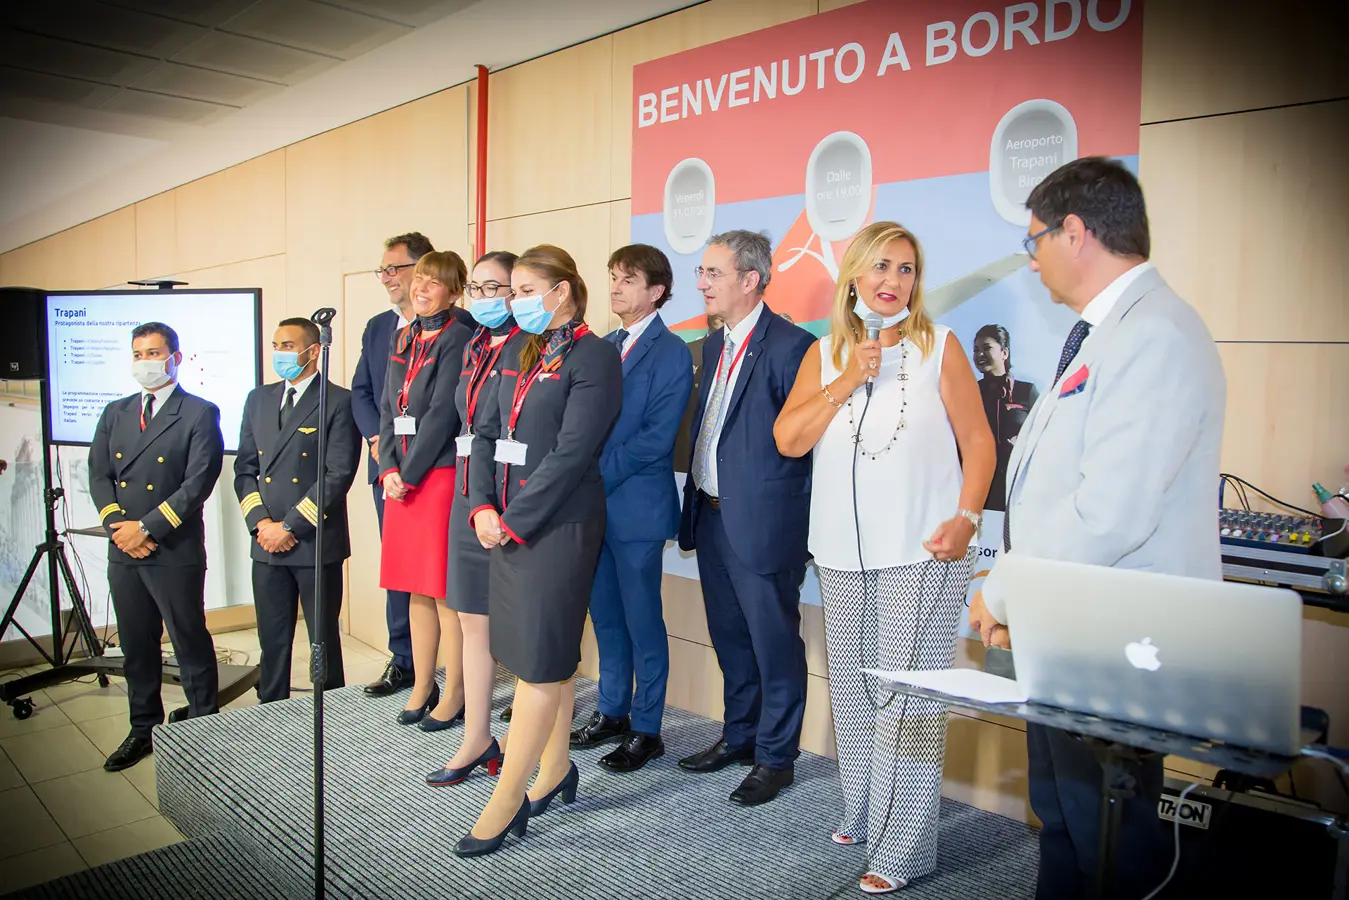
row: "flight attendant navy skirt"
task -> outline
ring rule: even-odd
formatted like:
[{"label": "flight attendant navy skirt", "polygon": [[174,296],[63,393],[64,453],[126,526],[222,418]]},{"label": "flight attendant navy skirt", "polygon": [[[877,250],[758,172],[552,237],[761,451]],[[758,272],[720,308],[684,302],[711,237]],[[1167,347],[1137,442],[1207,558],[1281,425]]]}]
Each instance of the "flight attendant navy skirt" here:
[{"label": "flight attendant navy skirt", "polygon": [[513,542],[490,551],[489,603],[491,652],[498,662],[522,681],[539,684],[562,682],[573,677],[579,665],[581,644],[594,576],[605,532],[605,516],[600,514],[584,522],[566,522],[546,526],[523,545]]},{"label": "flight attendant navy skirt", "polygon": [[446,596],[448,528],[455,483],[455,467],[449,466],[431,470],[421,484],[409,491],[401,502],[386,498],[385,506],[381,561],[380,585],[384,590],[401,591],[442,599]]},{"label": "flight attendant navy skirt", "polygon": [[489,551],[481,546],[476,530],[468,521],[470,502],[461,492],[455,490],[449,526],[449,543],[446,605],[457,612],[470,614],[489,615]]}]

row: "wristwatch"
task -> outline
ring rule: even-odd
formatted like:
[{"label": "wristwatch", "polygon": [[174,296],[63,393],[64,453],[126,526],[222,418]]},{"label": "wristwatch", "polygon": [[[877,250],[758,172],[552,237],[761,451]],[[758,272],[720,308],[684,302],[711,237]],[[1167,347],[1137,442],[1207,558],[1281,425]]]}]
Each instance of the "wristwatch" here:
[{"label": "wristwatch", "polygon": [[283,530],[291,534],[293,531],[292,527],[286,522],[282,523]]},{"label": "wristwatch", "polygon": [[968,519],[974,526],[977,535],[980,532],[982,524],[982,515],[971,510],[965,509],[958,509],[958,515]]},{"label": "wristwatch", "polygon": [[142,535],[148,536],[150,533],[148,528],[142,523],[139,526],[139,530]]}]

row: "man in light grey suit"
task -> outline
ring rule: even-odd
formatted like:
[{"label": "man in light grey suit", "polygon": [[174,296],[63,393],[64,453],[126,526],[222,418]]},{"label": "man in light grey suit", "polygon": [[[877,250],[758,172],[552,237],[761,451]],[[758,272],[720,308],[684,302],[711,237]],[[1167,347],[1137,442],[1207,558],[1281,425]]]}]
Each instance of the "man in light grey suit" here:
[{"label": "man in light grey suit", "polygon": [[[1026,204],[1033,214],[1025,246],[1051,297],[1081,315],[1065,346],[1053,387],[1041,395],[1024,425],[1008,465],[1004,552],[1083,563],[1216,579],[1221,577],[1217,517],[1219,458],[1226,394],[1225,377],[1212,338],[1197,313],[1171,290],[1149,261],[1150,241],[1143,195],[1135,177],[1115,161],[1085,157],[1061,167],[1033,190]],[[1042,821],[1038,898],[1086,897],[1095,875],[1102,772],[1091,750],[1067,732],[1033,725],[1027,729],[1031,805]],[[1160,758],[1134,767],[1140,796],[1125,805],[1117,853],[1116,895],[1122,898],[1141,898],[1164,879],[1172,854],[1156,813],[1163,778]],[[988,646],[1011,647],[996,566],[971,604],[970,621]]]}]

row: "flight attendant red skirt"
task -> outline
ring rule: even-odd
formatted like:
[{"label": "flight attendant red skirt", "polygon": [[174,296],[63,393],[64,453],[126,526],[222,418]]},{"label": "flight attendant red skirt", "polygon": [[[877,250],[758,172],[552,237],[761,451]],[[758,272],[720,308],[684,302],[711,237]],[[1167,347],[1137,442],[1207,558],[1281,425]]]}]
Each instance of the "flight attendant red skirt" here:
[{"label": "flight attendant red skirt", "polygon": [[384,590],[401,591],[442,599],[447,595],[448,528],[455,483],[455,467],[432,468],[421,484],[407,493],[401,502],[386,497],[382,543],[380,585]]}]

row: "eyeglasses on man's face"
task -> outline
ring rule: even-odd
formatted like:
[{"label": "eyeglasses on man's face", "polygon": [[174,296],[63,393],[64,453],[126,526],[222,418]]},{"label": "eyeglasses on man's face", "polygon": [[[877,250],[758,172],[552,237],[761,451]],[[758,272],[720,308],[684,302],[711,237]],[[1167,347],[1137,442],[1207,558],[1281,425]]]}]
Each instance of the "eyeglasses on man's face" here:
[{"label": "eyeglasses on man's face", "polygon": [[379,278],[390,277],[396,277],[401,269],[415,266],[415,262],[406,264],[390,264],[374,270],[374,274]]},{"label": "eyeglasses on man's face", "polygon": [[500,296],[509,296],[511,289],[509,285],[491,281],[481,283],[471,282],[466,285],[466,290],[469,298],[474,300]]},{"label": "eyeglasses on man's face", "polygon": [[1024,250],[1031,260],[1035,260],[1038,246],[1038,240],[1043,237],[1063,227],[1061,223],[1060,225],[1051,226],[1044,229],[1033,235],[1028,236],[1022,242]]},{"label": "eyeglasses on man's face", "polygon": [[[694,268],[694,273],[699,280],[706,279],[709,283],[714,282],[731,273],[728,273],[716,268],[705,268],[701,265]],[[735,270],[735,274],[740,274],[742,270]]]}]

